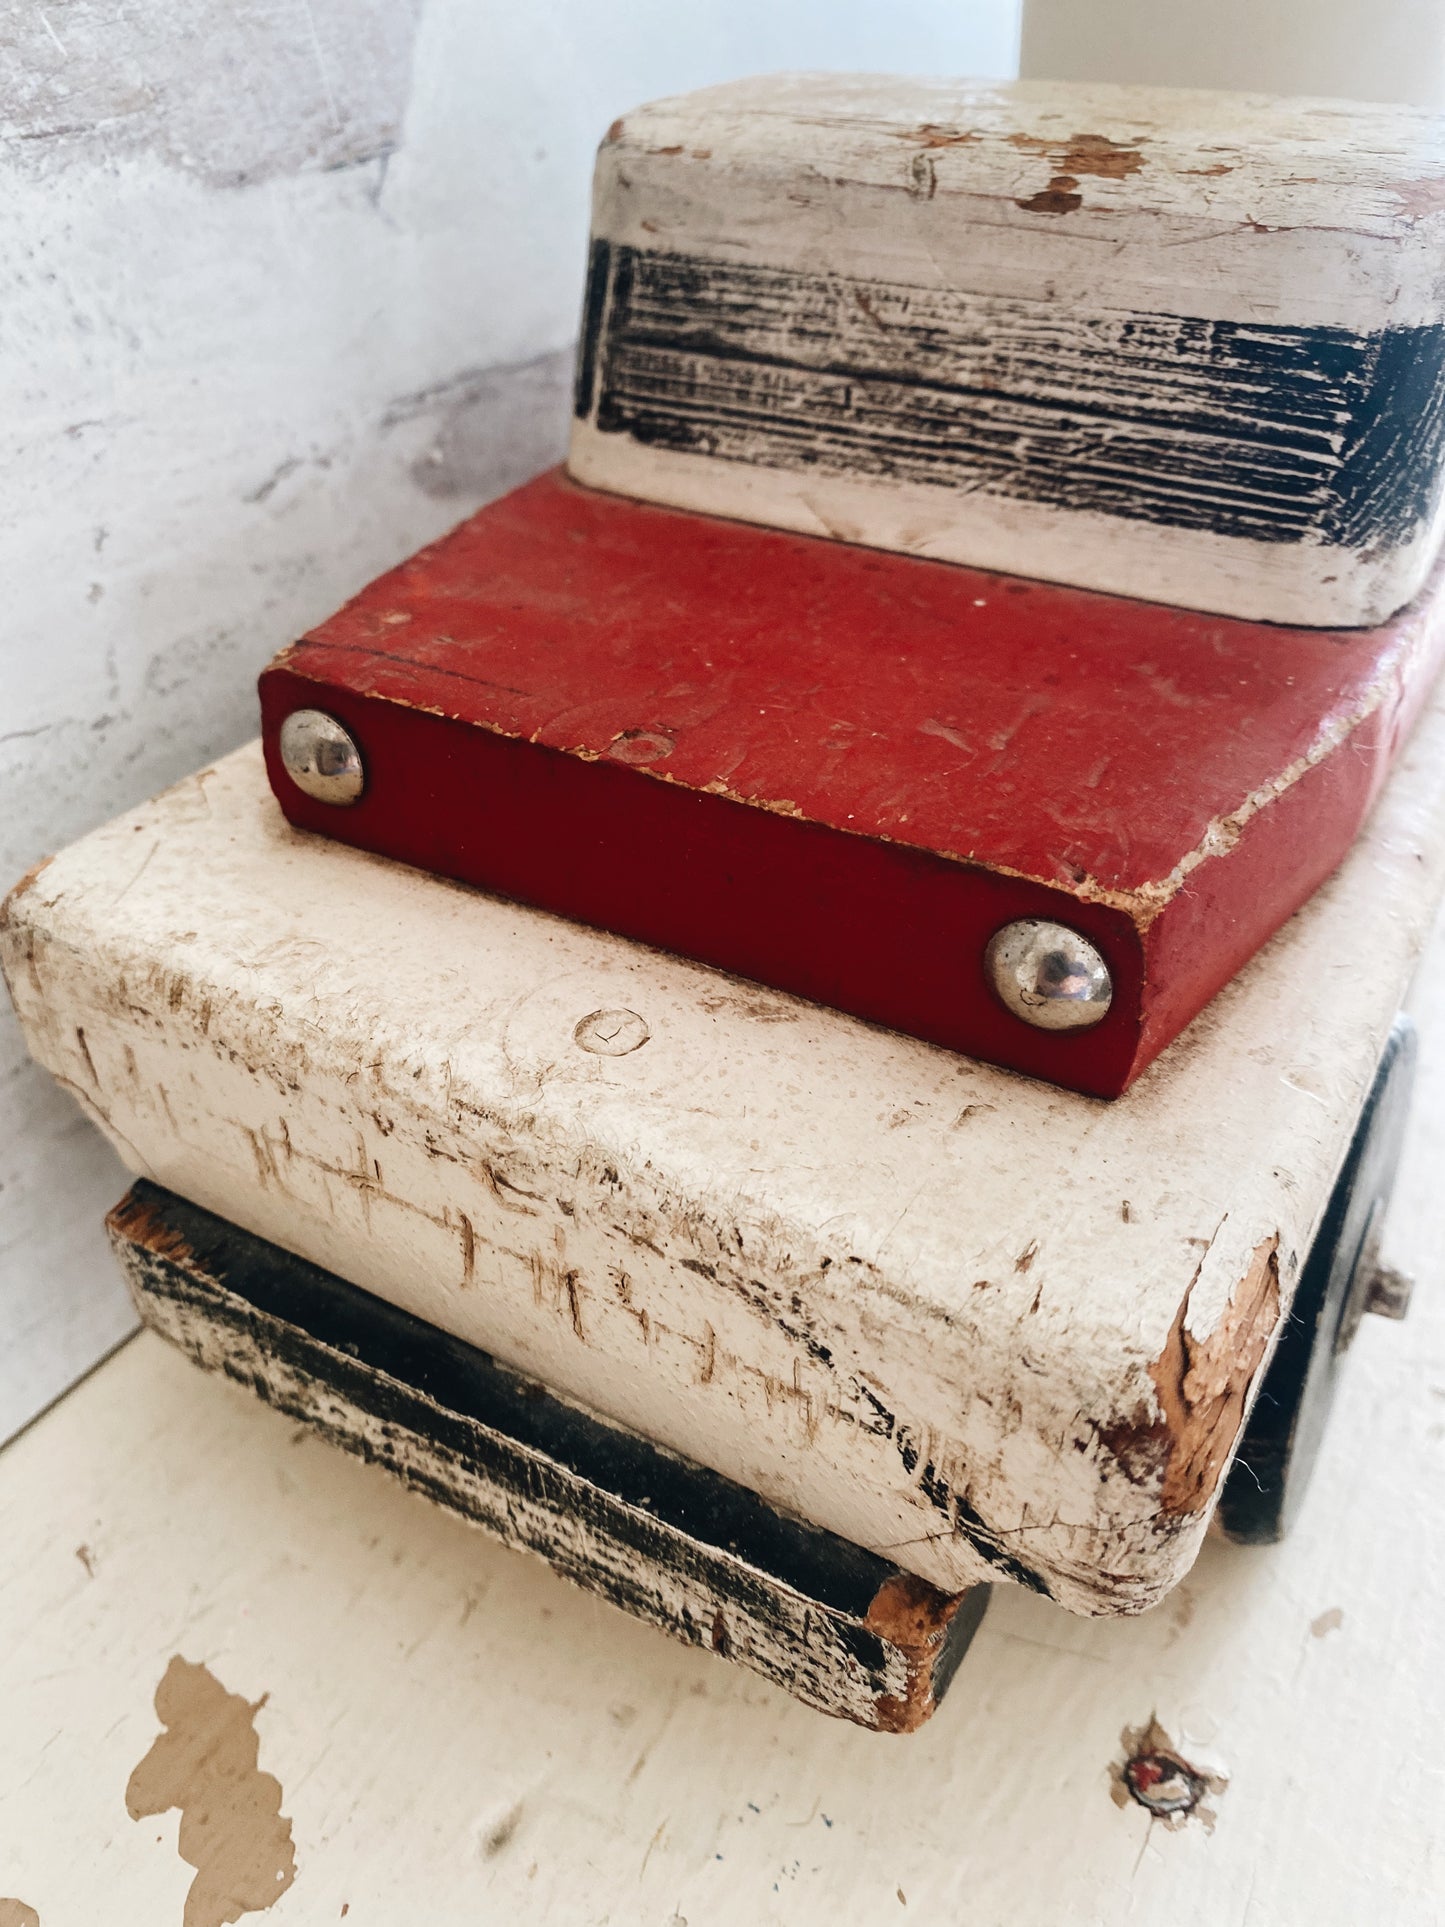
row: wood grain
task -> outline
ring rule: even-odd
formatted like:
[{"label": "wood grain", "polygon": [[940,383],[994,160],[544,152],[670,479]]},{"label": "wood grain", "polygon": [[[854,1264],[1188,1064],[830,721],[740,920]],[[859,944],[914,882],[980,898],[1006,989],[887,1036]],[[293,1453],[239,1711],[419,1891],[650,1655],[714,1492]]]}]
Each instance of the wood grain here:
[{"label": "wood grain", "polygon": [[[1016,300],[599,244],[594,248],[575,411],[603,434],[732,463],[945,488],[1279,545],[1312,540],[1346,550],[1411,543],[1435,513],[1445,448],[1445,326],[1381,330],[1375,334],[1118,310],[1083,312],[1053,302]],[[1046,552],[1029,573],[1053,575]]]}]

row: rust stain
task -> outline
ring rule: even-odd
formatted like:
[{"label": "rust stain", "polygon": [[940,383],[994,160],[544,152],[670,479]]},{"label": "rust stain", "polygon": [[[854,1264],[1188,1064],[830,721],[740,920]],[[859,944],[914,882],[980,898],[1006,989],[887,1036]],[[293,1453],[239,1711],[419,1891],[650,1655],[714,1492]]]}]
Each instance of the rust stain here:
[{"label": "rust stain", "polygon": [[865,1625],[903,1653],[907,1668],[907,1686],[903,1696],[883,1695],[876,1701],[877,1723],[880,1732],[911,1733],[923,1725],[935,1709],[932,1687],[933,1660],[965,1595],[947,1595],[912,1574],[900,1573],[886,1581],[870,1604]]},{"label": "rust stain", "polygon": [[40,1927],[40,1916],[33,1908],[21,1901],[11,1898],[0,1898],[0,1927]]},{"label": "rust stain", "polygon": [[154,1707],[164,1730],[132,1773],[126,1791],[126,1809],[134,1821],[180,1807],[179,1856],[197,1870],[185,1903],[182,1927],[227,1927],[245,1914],[267,1910],[292,1886],[295,1876],[295,1854],[290,1821],[280,1814],[282,1790],[275,1777],[258,1769],[259,1740],[253,1722],[266,1697],[254,1704],[228,1692],[206,1667],[174,1656],[155,1693]]},{"label": "rust stain", "polygon": [[1178,170],[1182,175],[1205,178],[1213,178],[1225,175],[1235,170],[1231,164],[1221,162],[1205,167]]},{"label": "rust stain", "polygon": [[1150,1369],[1162,1415],[1163,1475],[1160,1495],[1165,1513],[1181,1515],[1200,1511],[1214,1492],[1242,1422],[1249,1389],[1277,1325],[1279,1313],[1278,1236],[1262,1241],[1216,1328],[1206,1338],[1194,1339],[1185,1327],[1193,1288],[1185,1294],[1160,1358]]}]

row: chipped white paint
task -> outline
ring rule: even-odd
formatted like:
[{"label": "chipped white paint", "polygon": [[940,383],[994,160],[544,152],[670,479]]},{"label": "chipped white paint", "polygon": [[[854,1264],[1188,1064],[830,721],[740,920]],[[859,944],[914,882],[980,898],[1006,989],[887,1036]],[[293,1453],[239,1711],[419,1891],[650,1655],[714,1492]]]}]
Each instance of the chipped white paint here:
[{"label": "chipped white paint", "polygon": [[[177,1651],[254,1704],[262,1767],[277,1776],[298,1855],[295,1885],[255,1927],[373,1927],[489,1920],[589,1927],[877,1927],[966,1922],[982,1927],[1439,1927],[1439,1736],[1445,1717],[1437,1603],[1445,1540],[1445,1277],[1438,1223],[1445,1134],[1445,943],[1438,943],[1422,984],[1422,1088],[1390,1228],[1390,1252],[1422,1278],[1407,1325],[1367,1320],[1350,1358],[1311,1497],[1288,1546],[1250,1551],[1212,1541],[1172,1600],[1143,1619],[1079,1621],[1016,1589],[1001,1589],[939,1716],[905,1743],[839,1727],[712,1655],[688,1652],[474,1532],[191,1368],[159,1342],[143,1336],[0,1458],[0,1702],[6,1710],[0,1801],[6,1824],[0,1890],[29,1902],[44,1926],[174,1927],[192,1876],[177,1854],[175,1815],[139,1827],[124,1812],[127,1779],[154,1739],[153,1693]],[[1228,1776],[1213,1834],[1193,1821],[1174,1831],[1110,1797],[1123,1735],[1153,1716],[1193,1763]]]},{"label": "chipped white paint", "polygon": [[[1203,316],[1359,328],[1430,323],[1443,312],[1438,244],[1445,222],[1445,117],[1423,110],[1365,103],[1047,81],[995,82],[835,74],[766,75],[635,108],[623,116],[599,155],[593,202],[596,231],[619,243],[679,246],[717,260],[753,258],[786,268],[804,261],[851,275],[904,279],[914,284],[1120,308],[1161,308]],[[1083,206],[1048,223],[1018,208],[1060,169],[1054,153],[1077,139],[1104,142],[1104,161],[1078,167]],[[920,149],[933,156],[932,195],[909,193],[911,163]],[[1138,158],[1111,176],[1108,149]],[[1349,273],[1341,274],[1340,232],[1350,239]],[[1183,259],[1169,265],[1159,252],[1172,243]]]},{"label": "chipped white paint", "polygon": [[[1012,84],[797,74],[771,76],[641,106],[619,120],[598,156],[592,231],[615,245],[737,268],[767,268],[860,282],[895,305],[886,316],[864,309],[880,332],[899,322],[915,290],[969,298],[960,344],[920,348],[921,366],[985,385],[978,436],[1018,429],[1024,466],[1071,462],[1070,439],[1053,416],[1035,452],[1025,403],[1075,399],[1095,328],[1114,318],[1171,317],[1356,331],[1440,323],[1445,316],[1445,117],[1403,107],[1039,81]],[[1439,503],[1408,538],[1280,541],[1099,513],[1089,494],[1064,506],[992,492],[965,469],[953,487],[876,467],[770,466],[766,456],[703,452],[577,421],[569,464],[579,480],[643,498],[913,553],[1252,618],[1340,627],[1381,621],[1414,595],[1438,546],[1445,510]],[[1219,425],[1191,411],[1197,392],[1166,385],[1155,400],[1164,428],[1125,424],[1116,464],[1130,472],[1129,437],[1177,433],[1181,464]],[[1158,346],[1153,370],[1121,353],[1117,370],[1084,398],[1098,408],[1191,353],[1178,339]],[[990,338],[1016,339],[1010,402],[969,369]],[[828,325],[826,301],[814,293],[797,330],[803,342]],[[1029,206],[1057,183],[1070,190],[1070,212]],[[868,406],[886,417],[901,404],[884,389]],[[929,431],[910,421],[899,433],[916,439]]]},{"label": "chipped white paint", "polygon": [[[1285,1299],[1338,1165],[1445,871],[1445,701],[1437,703],[1346,866],[1124,1099],[1110,1106],[1071,1096],[287,829],[251,748],[62,854],[11,902],[3,957],[34,1050],[105,1127],[131,1168],[362,1284],[623,1422],[953,1590],[1016,1559],[1082,1613],[1137,1611],[1176,1583],[1196,1556],[1219,1466],[1166,1515],[1159,1482],[1104,1439],[1156,1414],[1156,1373],[1182,1311],[1196,1346],[1256,1296],[1272,1246]],[[596,1010],[636,1012],[650,1033],[644,1046],[611,1058],[580,1047],[578,1024]],[[952,1531],[943,1494],[968,1509],[974,1536]]]},{"label": "chipped white paint", "polygon": [[[7,264],[0,416],[0,569],[8,594],[0,689],[0,886],[70,839],[254,732],[254,675],[276,650],[473,507],[557,458],[563,444],[593,149],[621,102],[761,67],[819,58],[1006,72],[1012,64],[1017,0],[989,0],[963,14],[946,0],[902,0],[895,6],[707,0],[660,23],[648,7],[483,8],[453,0],[180,0],[165,8],[50,0],[6,11],[0,257]],[[0,1438],[22,1423],[129,1329],[129,1314],[97,1230],[121,1177],[112,1157],[27,1062],[8,1011],[0,1013]]]}]

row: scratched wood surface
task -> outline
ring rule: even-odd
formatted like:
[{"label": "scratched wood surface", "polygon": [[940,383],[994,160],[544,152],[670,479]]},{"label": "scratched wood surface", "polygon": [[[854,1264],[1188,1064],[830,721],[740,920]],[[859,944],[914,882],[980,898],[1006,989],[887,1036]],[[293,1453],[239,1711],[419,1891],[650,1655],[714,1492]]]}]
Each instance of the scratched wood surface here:
[{"label": "scratched wood surface", "polygon": [[1139,1611],[1173,1586],[1192,1564],[1231,1445],[1348,1141],[1445,871],[1445,695],[1438,697],[1348,863],[1121,1102],[1105,1107],[289,829],[250,747],[63,853],[9,900],[5,970],[34,1050],[104,1127],[132,1169],[435,1323],[576,1399],[952,1592],[987,1578],[1038,1587],[1083,1614]]},{"label": "scratched wood surface", "polygon": [[1402,107],[1055,82],[995,83],[796,73],[744,81],[635,109],[615,122],[599,153],[571,464],[579,480],[670,504],[1224,613],[1339,626],[1382,620],[1418,589],[1440,536],[1445,425],[1445,312],[1435,262],[1445,225],[1445,118]]},{"label": "scratched wood surface", "polygon": [[[194,1869],[177,1856],[178,1801],[204,1790],[160,1741],[199,1729],[249,1788],[246,1822],[223,1843],[187,1841],[208,1866],[221,1857],[253,1899],[265,1878],[281,1896],[256,1922],[451,1927],[486,1919],[574,1927],[735,1927],[735,1922],[1004,1927],[1289,1927],[1439,1927],[1445,1782],[1436,1744],[1445,1714],[1439,1606],[1445,1569],[1445,1319],[1437,1176],[1445,1149],[1445,942],[1437,939],[1422,978],[1423,1080],[1388,1242],[1422,1277],[1407,1324],[1367,1320],[1351,1357],[1314,1490],[1288,1546],[1247,1552],[1211,1539],[1183,1588],[1136,1621],[1080,1621],[1021,1591],[1001,1588],[949,1700],[929,1729],[903,1742],[840,1728],[709,1655],[686,1652],[463,1527],[142,1336],[0,1457],[0,1705],[0,1892],[32,1908],[42,1926],[179,1927]],[[1173,1830],[1116,1793],[1113,1771],[1152,1716],[1191,1766],[1226,1778],[1211,1834],[1196,1815]]]}]

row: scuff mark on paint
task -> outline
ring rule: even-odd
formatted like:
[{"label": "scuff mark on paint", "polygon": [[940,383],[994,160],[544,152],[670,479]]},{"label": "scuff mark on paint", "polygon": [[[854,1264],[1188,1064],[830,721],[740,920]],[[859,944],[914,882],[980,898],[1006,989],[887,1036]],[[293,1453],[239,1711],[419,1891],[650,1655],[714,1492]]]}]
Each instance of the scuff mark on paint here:
[{"label": "scuff mark on paint", "polygon": [[173,1656],[155,1693],[154,1707],[164,1730],[131,1775],[126,1791],[126,1809],[134,1821],[180,1808],[179,1856],[197,1870],[186,1900],[183,1927],[227,1927],[244,1914],[268,1910],[295,1881],[295,1852],[290,1821],[280,1814],[282,1788],[275,1777],[258,1769],[259,1739],[253,1723],[267,1696],[252,1704],[226,1690],[206,1666]]}]

